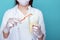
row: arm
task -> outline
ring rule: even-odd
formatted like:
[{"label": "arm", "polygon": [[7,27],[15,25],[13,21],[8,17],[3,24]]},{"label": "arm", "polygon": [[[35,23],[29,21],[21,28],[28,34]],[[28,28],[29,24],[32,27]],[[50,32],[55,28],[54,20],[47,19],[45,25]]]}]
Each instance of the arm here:
[{"label": "arm", "polygon": [[9,14],[5,14],[3,18],[3,21],[1,27],[1,31],[3,35],[3,38],[6,39],[7,39],[10,33],[10,29],[15,26],[17,25],[18,20],[17,20],[13,18],[10,18],[13,16],[10,15],[9,17]]},{"label": "arm", "polygon": [[45,40],[46,33],[45,30],[45,26],[43,18],[42,12],[39,12],[39,23],[41,26],[42,35],[40,39],[39,37],[38,40]]},{"label": "arm", "polygon": [[[8,20],[10,16],[9,15],[8,11],[6,12],[4,13],[6,14],[4,14],[1,26],[0,31],[2,35],[0,35],[4,38],[5,38],[8,36],[9,33],[5,34],[5,32],[3,32],[3,31],[6,26]],[[6,36],[6,37],[5,37],[5,36]]]}]

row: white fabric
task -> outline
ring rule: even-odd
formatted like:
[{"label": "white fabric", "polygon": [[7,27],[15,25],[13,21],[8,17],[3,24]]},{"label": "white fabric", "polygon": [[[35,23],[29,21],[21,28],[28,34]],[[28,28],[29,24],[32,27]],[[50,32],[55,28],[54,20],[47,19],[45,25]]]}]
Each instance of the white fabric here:
[{"label": "white fabric", "polygon": [[[17,6],[18,6],[17,4],[14,8],[10,9],[7,11],[5,13],[3,17],[3,19],[0,30],[0,40],[33,40],[31,39],[36,40],[38,39],[35,37],[31,37],[34,36],[30,33],[29,28],[29,18],[26,18],[22,23],[18,23],[18,25],[11,29],[10,32],[9,37],[6,39],[3,38],[3,32],[2,34],[3,29],[6,25],[7,22],[9,18],[20,18],[20,19],[24,17],[24,16],[21,11],[20,12]],[[46,37],[45,31],[45,27],[43,19],[43,15],[42,15],[41,11],[40,11],[37,9],[33,8],[30,6],[29,5],[27,12],[27,14],[32,13],[34,16],[35,14],[39,17],[37,19],[39,20],[37,21],[41,26],[42,33],[44,34],[44,40],[45,40],[45,35]],[[30,20],[34,20],[36,19],[32,19]]]}]

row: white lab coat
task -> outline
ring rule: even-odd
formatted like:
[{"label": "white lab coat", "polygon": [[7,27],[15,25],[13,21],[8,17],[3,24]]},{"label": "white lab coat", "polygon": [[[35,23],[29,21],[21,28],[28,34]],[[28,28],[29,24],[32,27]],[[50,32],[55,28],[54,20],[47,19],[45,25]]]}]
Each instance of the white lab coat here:
[{"label": "white lab coat", "polygon": [[[7,40],[33,40],[31,39],[36,40],[37,40],[37,38],[33,38],[31,33],[29,31],[29,18],[27,18],[21,23],[23,24],[19,24],[18,22],[18,25],[11,29],[10,31],[9,38],[8,36]],[[2,30],[3,32],[3,29],[5,26],[9,18],[23,18],[24,16],[20,10],[19,12],[18,5],[15,6],[15,7],[6,11],[3,17],[3,19],[0,30],[0,40],[4,40]],[[28,15],[30,13],[34,15],[36,14],[38,18],[37,19],[38,22],[41,26],[41,30],[44,35],[44,40],[45,40],[46,33],[45,35],[46,31],[45,33],[45,25],[43,20],[43,16],[41,11],[30,6],[29,5],[27,12]],[[32,18],[31,20],[36,20]]]}]

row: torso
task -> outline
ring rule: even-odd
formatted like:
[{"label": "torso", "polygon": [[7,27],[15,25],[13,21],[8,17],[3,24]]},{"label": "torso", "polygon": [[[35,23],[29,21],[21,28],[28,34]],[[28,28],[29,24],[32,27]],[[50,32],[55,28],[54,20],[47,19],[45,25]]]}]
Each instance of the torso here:
[{"label": "torso", "polygon": [[[26,19],[23,20],[23,22],[21,24],[18,24],[19,25],[13,28],[12,27],[11,34],[10,35],[14,35],[11,38],[13,38],[13,40],[32,40],[32,36],[29,29],[29,17],[27,17]],[[12,10],[13,12],[10,13],[10,17],[9,18],[18,18],[18,19],[21,19],[25,17],[21,12],[19,12],[20,11],[15,8]],[[35,15],[36,15],[36,17],[38,17],[38,15],[37,12],[36,12],[33,10],[32,9],[28,10],[28,14],[33,14],[33,16],[31,16],[31,18]],[[34,18],[33,20],[35,20]],[[34,40],[36,40],[35,38]],[[38,18],[37,19],[38,20]],[[18,31],[18,30],[20,30]],[[19,32],[19,33],[18,32]],[[19,34],[19,35],[18,34]],[[18,35],[18,36],[17,36]]]}]

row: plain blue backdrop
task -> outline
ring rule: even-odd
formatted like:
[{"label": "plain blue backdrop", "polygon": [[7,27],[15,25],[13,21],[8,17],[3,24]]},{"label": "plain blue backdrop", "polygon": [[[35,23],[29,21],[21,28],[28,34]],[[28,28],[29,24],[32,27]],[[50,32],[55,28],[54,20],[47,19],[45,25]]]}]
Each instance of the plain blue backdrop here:
[{"label": "plain blue backdrop", "polygon": [[[46,35],[46,40],[60,40],[60,0],[33,0],[33,7],[34,7],[42,11],[44,16],[44,18],[46,29],[46,33],[47,37]],[[4,13],[6,10],[11,8],[14,7],[15,4],[15,0],[0,0],[0,26],[1,24]]]}]

